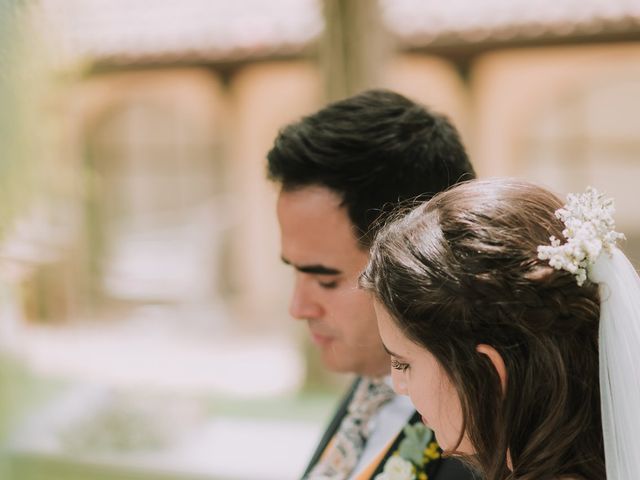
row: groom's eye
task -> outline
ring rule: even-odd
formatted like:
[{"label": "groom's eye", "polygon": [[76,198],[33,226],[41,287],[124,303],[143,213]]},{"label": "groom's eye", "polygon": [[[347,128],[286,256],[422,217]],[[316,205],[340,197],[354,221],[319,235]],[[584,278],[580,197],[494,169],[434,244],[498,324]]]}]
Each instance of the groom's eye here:
[{"label": "groom's eye", "polygon": [[321,287],[325,289],[333,289],[337,287],[338,283],[338,281],[336,280],[333,280],[329,281],[320,281],[318,282]]}]

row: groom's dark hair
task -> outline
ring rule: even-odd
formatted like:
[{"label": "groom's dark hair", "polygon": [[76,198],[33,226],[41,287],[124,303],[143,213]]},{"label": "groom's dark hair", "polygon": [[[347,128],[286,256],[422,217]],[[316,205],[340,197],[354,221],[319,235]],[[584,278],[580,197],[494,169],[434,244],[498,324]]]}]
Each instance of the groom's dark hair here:
[{"label": "groom's dark hair", "polygon": [[293,190],[306,186],[317,185],[328,188],[340,196],[363,247],[370,246],[379,224],[378,220],[394,208],[399,202],[418,197],[425,200],[459,182],[476,177],[456,128],[444,116],[431,111],[399,94],[386,90],[370,90],[331,104],[317,112],[287,126],[280,131],[268,156],[268,178],[281,184],[283,190]]}]

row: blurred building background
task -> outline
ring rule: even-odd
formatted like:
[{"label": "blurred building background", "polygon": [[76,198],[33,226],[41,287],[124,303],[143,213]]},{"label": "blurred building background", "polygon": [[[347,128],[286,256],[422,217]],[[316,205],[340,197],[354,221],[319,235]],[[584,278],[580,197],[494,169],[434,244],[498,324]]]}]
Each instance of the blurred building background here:
[{"label": "blurred building background", "polygon": [[288,479],[299,474],[335,401],[337,379],[323,375],[302,328],[287,317],[290,272],[280,264],[274,187],[265,180],[265,156],[279,128],[331,101],[370,87],[390,87],[447,114],[459,128],[480,176],[516,175],[537,181],[562,194],[592,185],[616,197],[618,227],[628,238],[623,249],[640,266],[640,224],[635,208],[640,169],[640,0],[448,0],[288,0],[223,2],[208,0],[0,0],[0,453],[0,477],[14,480],[137,479]]}]

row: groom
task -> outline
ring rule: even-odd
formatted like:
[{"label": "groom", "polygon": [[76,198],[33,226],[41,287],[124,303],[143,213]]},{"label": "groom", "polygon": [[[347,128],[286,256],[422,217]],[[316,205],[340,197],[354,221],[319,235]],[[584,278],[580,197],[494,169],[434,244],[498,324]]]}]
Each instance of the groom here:
[{"label": "groom", "polygon": [[[289,306],[292,317],[306,322],[312,339],[319,349],[325,367],[335,372],[354,373],[357,377],[337,411],[309,464],[303,479],[372,479],[383,470],[401,443],[420,437],[419,448],[424,450],[424,459],[413,463],[417,479],[444,480],[471,479],[471,475],[458,460],[439,458],[439,450],[429,431],[424,432],[420,419],[407,397],[397,396],[390,389],[390,361],[378,334],[375,314],[370,295],[358,288],[358,276],[368,262],[368,249],[381,219],[400,201],[420,196],[426,199],[460,181],[472,179],[475,175],[456,130],[445,118],[392,91],[371,90],[332,104],[282,129],[268,154],[268,177],[280,187],[277,210],[281,234],[281,259],[293,269],[296,281]],[[406,426],[420,434],[405,440]]]}]

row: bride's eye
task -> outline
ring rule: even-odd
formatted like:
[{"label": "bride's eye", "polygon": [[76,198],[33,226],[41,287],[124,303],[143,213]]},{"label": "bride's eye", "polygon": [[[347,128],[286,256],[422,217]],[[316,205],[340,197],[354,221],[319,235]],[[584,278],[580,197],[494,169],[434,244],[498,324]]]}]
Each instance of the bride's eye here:
[{"label": "bride's eye", "polygon": [[396,370],[402,371],[402,372],[406,371],[409,367],[409,364],[400,362],[396,359],[395,358],[391,358],[391,367]]}]

